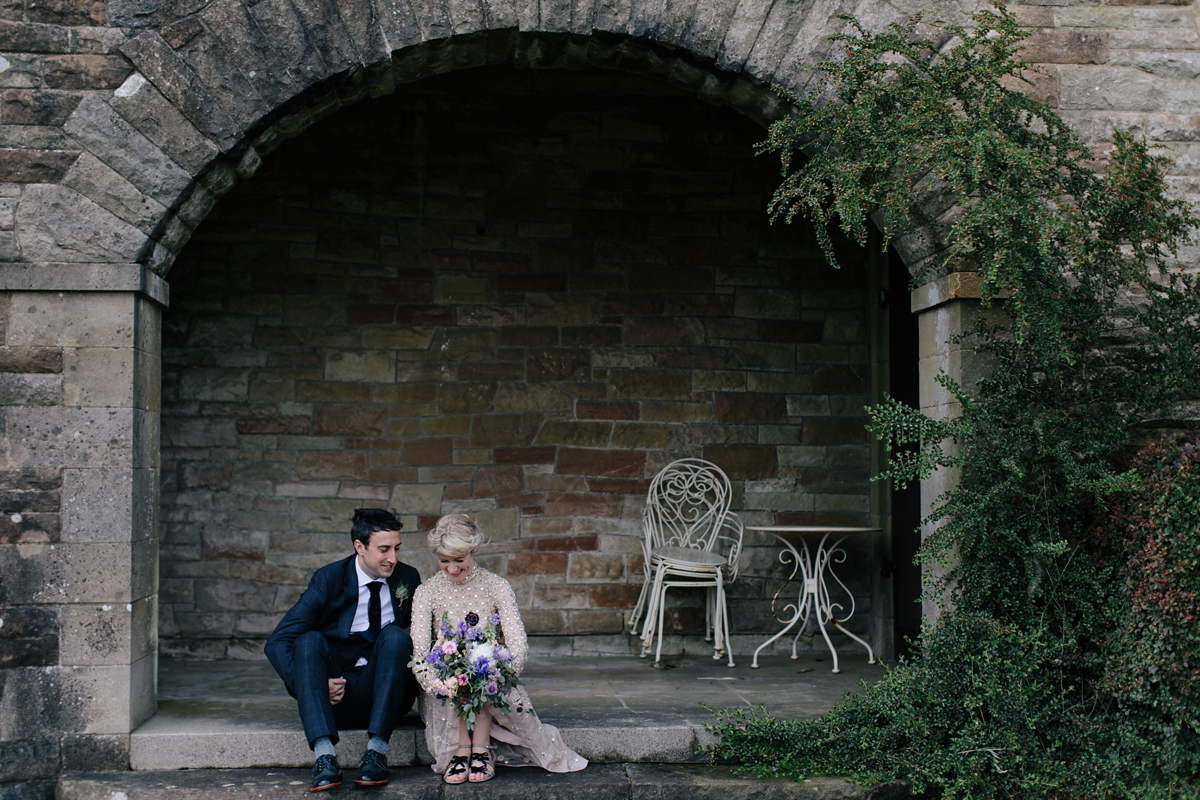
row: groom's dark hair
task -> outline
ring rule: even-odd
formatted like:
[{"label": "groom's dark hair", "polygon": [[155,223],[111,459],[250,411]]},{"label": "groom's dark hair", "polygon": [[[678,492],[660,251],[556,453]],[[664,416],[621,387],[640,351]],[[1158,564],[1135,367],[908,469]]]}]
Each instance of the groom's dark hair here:
[{"label": "groom's dark hair", "polygon": [[398,531],[402,529],[402,524],[392,510],[380,508],[360,508],[355,510],[352,521],[351,535],[353,540],[361,541],[365,547],[369,547],[371,535],[376,531],[391,530]]}]

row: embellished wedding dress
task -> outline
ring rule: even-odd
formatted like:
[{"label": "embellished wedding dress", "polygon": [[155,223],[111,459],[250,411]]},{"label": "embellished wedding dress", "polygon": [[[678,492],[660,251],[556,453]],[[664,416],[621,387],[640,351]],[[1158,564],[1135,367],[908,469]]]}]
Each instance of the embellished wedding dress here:
[{"label": "embellished wedding dress", "polygon": [[[414,653],[423,658],[439,640],[434,633],[446,613],[453,624],[463,620],[470,611],[485,619],[495,612],[499,615],[506,647],[512,652],[514,669],[520,674],[528,657],[527,639],[512,587],[500,576],[474,565],[463,581],[453,582],[442,571],[418,587],[413,601],[412,634]],[[527,711],[532,708],[524,686],[517,686],[509,696],[511,712],[504,713],[492,708],[492,737],[494,763],[507,766],[539,766],[551,772],[562,773],[583,770],[589,762],[564,744],[557,729]],[[412,670],[425,693],[421,698],[421,713],[426,726],[426,743],[435,760],[433,770],[444,773],[458,745],[458,718],[451,704],[443,702],[430,692],[436,670],[422,660]]]}]

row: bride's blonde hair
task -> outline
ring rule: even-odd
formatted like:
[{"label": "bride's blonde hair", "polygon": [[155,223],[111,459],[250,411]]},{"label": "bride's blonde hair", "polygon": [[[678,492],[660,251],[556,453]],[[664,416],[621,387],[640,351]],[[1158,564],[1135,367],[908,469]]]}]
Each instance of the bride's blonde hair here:
[{"label": "bride's blonde hair", "polygon": [[484,543],[485,537],[474,521],[464,514],[449,514],[440,518],[428,535],[428,545],[435,555],[444,558],[461,558],[476,551]]}]

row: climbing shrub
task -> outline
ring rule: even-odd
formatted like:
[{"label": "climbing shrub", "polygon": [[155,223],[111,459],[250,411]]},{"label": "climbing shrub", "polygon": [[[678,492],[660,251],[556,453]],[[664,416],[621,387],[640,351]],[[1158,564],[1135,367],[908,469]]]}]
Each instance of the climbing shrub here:
[{"label": "climbing shrub", "polygon": [[[1106,508],[1119,503],[1162,529],[1164,509],[1147,503],[1142,472],[1123,458],[1132,430],[1169,415],[1200,375],[1200,292],[1171,261],[1195,224],[1190,207],[1166,193],[1163,160],[1119,131],[1101,172],[1092,165],[1093,155],[1051,108],[1021,91],[1033,68],[1019,58],[1024,34],[1004,7],[973,14],[971,27],[923,28],[918,18],[874,34],[847,16],[837,58],[819,65],[813,88],[803,97],[783,91],[797,112],[772,126],[762,150],[780,155],[783,179],[769,210],[774,218],[813,217],[823,236],[833,224],[865,244],[869,217],[881,224],[885,242],[902,236],[912,251],[939,242],[945,246],[918,267],[917,283],[957,270],[983,276],[981,314],[959,341],[990,367],[985,377],[965,387],[944,374],[938,380],[962,407],[957,418],[934,420],[889,398],[871,410],[871,429],[892,455],[883,477],[904,484],[952,467],[962,476],[956,488],[939,497],[928,521],[937,527],[918,557],[944,569],[929,597],[944,605],[937,626],[923,633],[917,657],[818,721],[790,723],[733,712],[718,717],[715,757],[736,759],[756,770],[781,774],[850,774],[864,780],[904,779],[951,797],[996,798],[1189,796],[1196,794],[1197,760],[1182,750],[1196,735],[1194,657],[1195,622],[1179,611],[1158,628],[1137,604],[1187,605],[1183,595],[1129,584],[1142,564],[1159,557],[1177,525],[1148,550],[1097,533]],[[824,237],[826,255],[836,265],[830,237]]]}]

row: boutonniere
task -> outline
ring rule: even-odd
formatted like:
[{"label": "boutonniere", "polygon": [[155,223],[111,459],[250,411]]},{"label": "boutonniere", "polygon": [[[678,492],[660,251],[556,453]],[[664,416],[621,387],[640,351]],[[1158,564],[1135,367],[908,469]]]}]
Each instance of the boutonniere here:
[{"label": "boutonniere", "polygon": [[397,602],[401,603],[410,598],[410,593],[408,587],[405,583],[400,583],[394,591],[394,596]]}]

